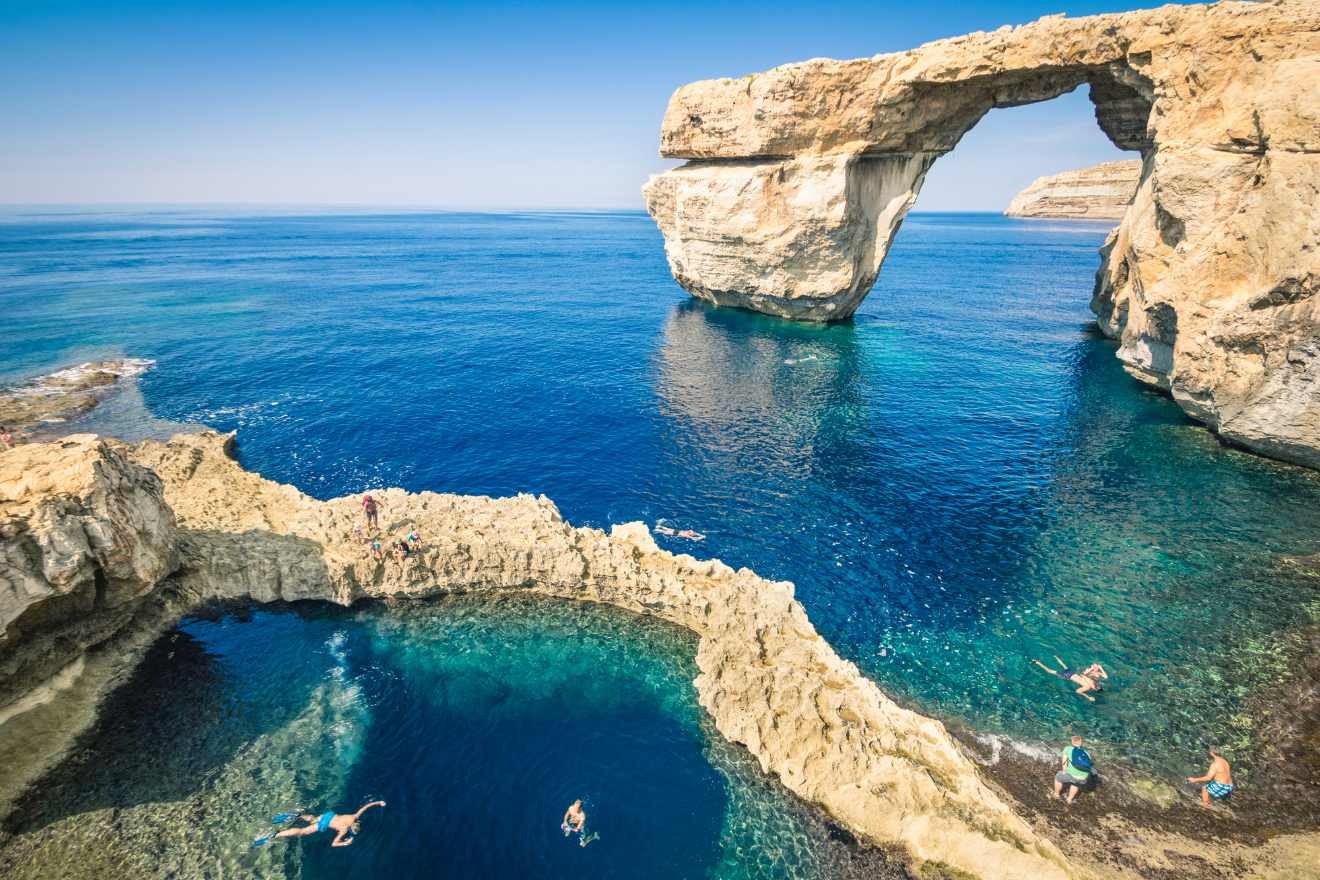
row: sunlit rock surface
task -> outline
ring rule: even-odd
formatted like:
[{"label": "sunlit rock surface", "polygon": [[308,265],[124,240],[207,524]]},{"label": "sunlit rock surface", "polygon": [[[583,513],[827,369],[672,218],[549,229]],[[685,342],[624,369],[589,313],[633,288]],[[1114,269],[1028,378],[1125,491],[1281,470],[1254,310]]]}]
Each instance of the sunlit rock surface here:
[{"label": "sunlit rock surface", "polygon": [[1009,216],[1043,218],[1088,219],[1121,219],[1133,198],[1141,176],[1142,164],[1138,159],[1099,164],[1038,178],[1014,197],[1004,214]]},{"label": "sunlit rock surface", "polygon": [[1073,19],[1055,15],[1021,27],[937,41],[913,50],[851,61],[811,60],[736,79],[707,80],[682,87],[671,97],[662,128],[661,153],[689,163],[652,178],[644,188],[648,208],[662,232],[671,269],[679,283],[699,298],[803,321],[847,319],[869,292],[903,216],[916,200],[926,173],[990,109],[1044,101],[1086,84],[1101,128],[1117,146],[1143,155],[1137,195],[1104,249],[1091,304],[1103,331],[1120,341],[1119,357],[1134,376],[1169,392],[1185,410],[1229,440],[1276,458],[1320,467],[1320,332],[1316,293],[1320,277],[1320,5],[1310,0],[1182,6]]},{"label": "sunlit rock surface", "polygon": [[[787,583],[765,581],[749,571],[660,551],[643,524],[618,525],[611,533],[568,525],[548,499],[523,496],[499,500],[387,489],[379,493],[382,532],[399,535],[416,528],[426,541],[421,555],[401,562],[373,560],[351,527],[361,519],[359,495],[321,502],[245,471],[226,453],[230,437],[207,433],[130,446],[83,435],[0,453],[5,496],[23,500],[6,506],[5,577],[16,583],[51,583],[41,557],[22,550],[54,507],[67,512],[65,526],[108,535],[104,551],[78,546],[56,557],[91,581],[114,585],[105,602],[134,599],[171,610],[146,628],[154,632],[199,603],[220,599],[289,600],[315,598],[345,604],[364,597],[423,596],[458,590],[516,590],[610,604],[677,623],[697,633],[698,696],[724,737],[745,745],[765,770],[869,839],[903,845],[917,862],[934,860],[988,877],[1043,878],[1077,876],[1054,845],[1039,836],[979,774],[974,764],[940,723],[897,706],[818,636]],[[27,746],[46,755],[14,770],[13,778],[32,779],[62,743],[54,738]],[[19,710],[0,730],[43,711],[21,702],[49,682],[25,678],[27,692],[8,702]],[[51,608],[49,626],[74,626],[97,610],[95,606]],[[4,649],[43,644],[43,631],[9,625]],[[6,620],[13,621],[20,603],[7,599]],[[37,482],[25,476],[36,466],[46,476]],[[0,753],[18,754],[12,743],[0,745]]]}]

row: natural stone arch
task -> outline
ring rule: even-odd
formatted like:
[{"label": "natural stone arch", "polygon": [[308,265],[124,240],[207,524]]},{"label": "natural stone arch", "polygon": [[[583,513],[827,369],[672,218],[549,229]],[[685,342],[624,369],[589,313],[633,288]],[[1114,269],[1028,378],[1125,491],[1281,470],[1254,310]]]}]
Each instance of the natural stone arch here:
[{"label": "natural stone arch", "polygon": [[901,221],[914,202],[928,169],[991,109],[1044,101],[1086,84],[1101,128],[1118,147],[1142,151],[1144,172],[1132,205],[1103,250],[1092,305],[1102,330],[1121,341],[1119,357],[1134,376],[1169,392],[1187,412],[1235,442],[1280,458],[1320,467],[1320,247],[1320,5],[1308,0],[1277,0],[1273,3],[1225,3],[1070,19],[1055,15],[1026,26],[938,41],[907,52],[849,61],[812,60],[745,77],[698,82],[677,90],[665,115],[660,152],[689,163],[652,178],[644,188],[648,208],[663,233],[674,278],[698,298],[800,320],[825,321],[847,319],[870,291]]}]

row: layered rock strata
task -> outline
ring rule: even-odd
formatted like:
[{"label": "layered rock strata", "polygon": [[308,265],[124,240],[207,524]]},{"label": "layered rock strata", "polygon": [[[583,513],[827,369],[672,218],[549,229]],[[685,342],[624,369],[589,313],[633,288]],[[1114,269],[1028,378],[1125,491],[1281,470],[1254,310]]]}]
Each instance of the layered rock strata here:
[{"label": "layered rock strata", "polygon": [[1005,212],[1007,216],[1034,218],[1079,219],[1121,219],[1133,198],[1141,177],[1142,164],[1140,160],[1126,160],[1105,163],[1038,178],[1013,198]]},{"label": "layered rock strata", "polygon": [[3,559],[0,582],[8,704],[25,717],[24,696],[77,664],[90,648],[85,639],[65,636],[95,619],[112,631],[118,608],[166,607],[176,617],[192,606],[220,599],[265,601],[315,599],[345,604],[367,597],[420,597],[452,591],[516,590],[609,604],[672,621],[697,633],[698,694],[723,735],[742,744],[789,788],[872,840],[903,845],[917,863],[939,863],[980,876],[1040,880],[1078,875],[1052,844],[1038,836],[979,775],[973,763],[940,723],[896,705],[817,635],[788,583],[767,581],[748,571],[659,550],[642,523],[615,526],[611,533],[566,524],[550,501],[525,495],[502,500],[388,490],[379,493],[384,532],[419,530],[427,545],[420,555],[404,562],[372,560],[351,531],[360,514],[360,495],[322,502],[242,470],[225,451],[229,438],[209,433],[131,447],[86,434],[0,453]]},{"label": "layered rock strata", "polygon": [[915,201],[929,168],[991,109],[1039,102],[1087,85],[1100,127],[1117,147],[1142,153],[1140,180],[1132,203],[1104,248],[1091,304],[1102,330],[1120,341],[1118,356],[1133,376],[1167,391],[1187,412],[1233,442],[1284,460],[1320,467],[1320,181],[1320,4],[1310,0],[1183,6],[1074,19],[1054,15],[1031,24],[934,42],[910,51],[849,61],[811,60],[740,78],[693,82],[674,93],[664,117],[660,153],[688,163],[651,179],[644,188],[648,208],[661,230],[673,277],[698,298],[800,320],[829,321],[850,317],[874,283],[898,226]]}]

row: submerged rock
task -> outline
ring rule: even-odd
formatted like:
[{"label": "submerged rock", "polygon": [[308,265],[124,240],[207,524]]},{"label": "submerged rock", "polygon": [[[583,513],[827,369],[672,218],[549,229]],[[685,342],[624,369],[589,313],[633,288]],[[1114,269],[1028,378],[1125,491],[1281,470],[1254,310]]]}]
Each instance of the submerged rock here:
[{"label": "submerged rock", "polygon": [[35,430],[39,433],[45,428],[83,416],[98,405],[120,382],[140,375],[152,366],[153,361],[128,358],[85,363],[33,378],[0,390],[0,425],[15,431]]},{"label": "submerged rock", "polygon": [[1141,177],[1142,164],[1138,159],[1109,162],[1039,178],[1015,196],[1005,211],[1006,216],[1040,218],[1093,219],[1121,219],[1133,198]]},{"label": "submerged rock", "polygon": [[1118,356],[1132,376],[1166,391],[1191,415],[1234,443],[1283,460],[1320,468],[1320,235],[1320,5],[1308,0],[1181,6],[1072,19],[1054,15],[1028,25],[933,42],[913,50],[848,61],[814,59],[735,79],[708,80],[681,87],[670,100],[661,132],[661,154],[689,162],[650,179],[644,189],[648,209],[662,232],[672,274],[694,297],[809,322],[846,319],[869,293],[902,219],[915,202],[926,174],[991,109],[1044,101],[1087,84],[1099,126],[1117,147],[1142,153],[1140,183],[1120,225],[1104,246],[1091,305],[1104,332],[1120,341]]}]

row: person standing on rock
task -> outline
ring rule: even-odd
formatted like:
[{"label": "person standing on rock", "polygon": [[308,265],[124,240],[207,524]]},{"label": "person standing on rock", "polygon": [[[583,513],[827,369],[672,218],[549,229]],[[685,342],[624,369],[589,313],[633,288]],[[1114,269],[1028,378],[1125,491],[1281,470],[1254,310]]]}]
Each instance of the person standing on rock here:
[{"label": "person standing on rock", "polygon": [[[1064,748],[1061,753],[1061,769],[1056,775],[1054,783],[1054,795],[1065,799],[1066,804],[1072,804],[1081,788],[1087,784],[1092,774],[1093,764],[1090,754],[1082,747],[1083,738],[1075,734],[1071,739],[1071,745]],[[1063,792],[1068,789],[1066,796]]]},{"label": "person standing on rock", "polygon": [[1203,784],[1201,790],[1201,800],[1204,807],[1210,807],[1213,800],[1223,800],[1231,794],[1234,788],[1230,764],[1219,752],[1215,747],[1209,747],[1208,752],[1212,759],[1205,775],[1198,777],[1188,777],[1187,782],[1195,784]]},{"label": "person standing on rock", "polygon": [[379,506],[379,502],[369,494],[365,494],[362,500],[362,505],[368,528],[373,529],[377,528],[377,518]]}]

